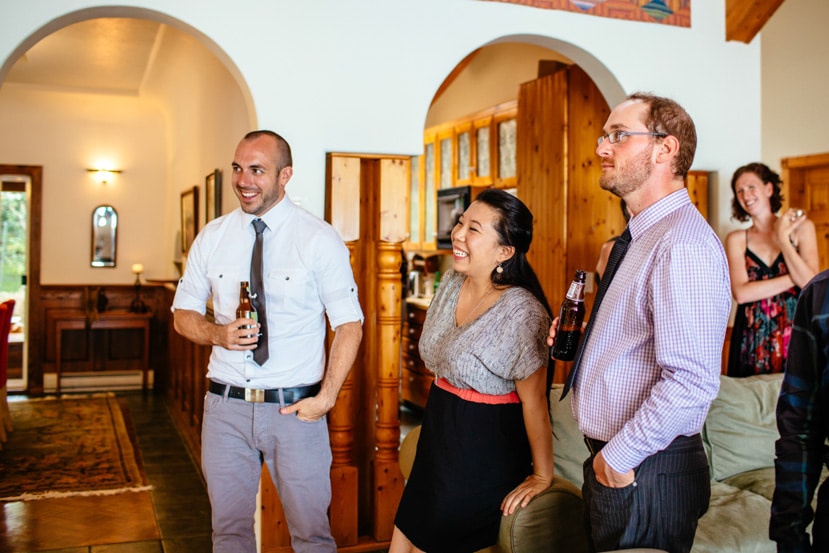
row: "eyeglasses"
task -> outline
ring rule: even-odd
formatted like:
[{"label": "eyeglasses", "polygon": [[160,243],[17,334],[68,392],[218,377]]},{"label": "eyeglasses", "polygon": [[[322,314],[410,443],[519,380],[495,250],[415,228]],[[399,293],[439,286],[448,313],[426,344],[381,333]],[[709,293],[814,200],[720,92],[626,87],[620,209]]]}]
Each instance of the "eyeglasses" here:
[{"label": "eyeglasses", "polygon": [[656,132],[646,132],[642,131],[638,132],[630,131],[619,131],[617,130],[598,137],[597,142],[600,147],[606,138],[610,144],[615,144],[622,140],[623,137],[634,135],[647,135],[662,138],[668,136],[668,133]]}]

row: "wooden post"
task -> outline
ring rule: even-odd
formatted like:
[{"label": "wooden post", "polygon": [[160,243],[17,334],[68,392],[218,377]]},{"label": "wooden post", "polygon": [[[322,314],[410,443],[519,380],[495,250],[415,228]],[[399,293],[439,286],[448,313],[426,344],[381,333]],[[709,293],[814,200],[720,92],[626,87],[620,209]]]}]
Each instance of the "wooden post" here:
[{"label": "wooden post", "polygon": [[400,441],[400,425],[398,413],[399,396],[401,323],[402,284],[400,270],[402,259],[401,243],[377,242],[377,295],[378,307],[377,320],[379,361],[377,365],[377,410],[375,435],[374,482],[374,538],[379,541],[389,540],[392,534],[394,517],[405,484],[398,462],[398,453]]},{"label": "wooden post", "polygon": [[[359,356],[342,387],[335,405],[329,414],[328,425],[333,459],[331,472],[332,498],[330,513],[331,532],[338,546],[356,545],[358,541],[358,471],[354,457],[354,438],[355,434],[354,407],[354,372],[365,371]],[[354,254],[356,242],[347,242],[347,246],[351,254],[352,269],[354,269],[355,258]]]}]

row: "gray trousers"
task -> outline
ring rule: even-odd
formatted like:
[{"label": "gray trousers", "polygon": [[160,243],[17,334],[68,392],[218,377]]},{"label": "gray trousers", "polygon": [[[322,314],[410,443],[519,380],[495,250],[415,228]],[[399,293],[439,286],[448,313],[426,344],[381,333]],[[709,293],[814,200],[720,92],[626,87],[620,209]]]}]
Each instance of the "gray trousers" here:
[{"label": "gray trousers", "polygon": [[298,553],[336,553],[337,548],[331,535],[327,510],[331,501],[330,470],[332,459],[326,420],[303,422],[294,415],[280,415],[278,403],[252,403],[237,399],[232,399],[208,392],[205,397],[202,433],[202,464],[212,511],[213,553],[256,553],[254,518],[263,460],[273,478],[287,519],[293,550]]}]

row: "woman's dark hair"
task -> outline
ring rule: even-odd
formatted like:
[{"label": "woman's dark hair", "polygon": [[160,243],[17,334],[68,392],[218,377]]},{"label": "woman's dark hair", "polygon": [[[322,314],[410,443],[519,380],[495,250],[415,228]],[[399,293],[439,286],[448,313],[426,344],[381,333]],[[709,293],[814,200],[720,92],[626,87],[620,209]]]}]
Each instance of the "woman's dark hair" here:
[{"label": "woman's dark hair", "polygon": [[[541,285],[526,256],[532,241],[533,233],[533,215],[527,206],[516,197],[500,189],[486,189],[477,195],[476,200],[482,202],[496,211],[499,215],[494,223],[494,228],[499,236],[501,245],[511,246],[515,248],[515,254],[501,264],[503,270],[500,274],[494,269],[491,274],[491,280],[496,285],[512,285],[521,287],[529,291],[543,306],[551,319],[554,317]],[[546,383],[548,411],[550,400],[550,390],[555,369],[555,360],[548,355]]]},{"label": "woman's dark hair", "polygon": [[491,280],[496,285],[512,285],[524,288],[533,294],[544,307],[548,314],[553,317],[551,309],[538,279],[526,256],[532,241],[533,233],[533,216],[527,206],[516,197],[509,193],[499,189],[486,189],[477,195],[476,200],[488,205],[499,214],[494,224],[494,228],[498,234],[502,245],[515,247],[515,252],[512,257],[501,264],[503,270],[500,274],[494,269],[491,275]]},{"label": "woman's dark hair", "polygon": [[765,184],[772,183],[773,190],[770,200],[770,205],[772,213],[776,213],[781,209],[783,201],[783,197],[781,189],[782,182],[779,175],[764,164],[759,162],[754,162],[743,166],[737,169],[733,175],[731,182],[731,189],[733,194],[732,201],[732,218],[742,222],[748,221],[750,217],[740,204],[736,192],[736,183],[740,176],[746,173],[753,173]]}]

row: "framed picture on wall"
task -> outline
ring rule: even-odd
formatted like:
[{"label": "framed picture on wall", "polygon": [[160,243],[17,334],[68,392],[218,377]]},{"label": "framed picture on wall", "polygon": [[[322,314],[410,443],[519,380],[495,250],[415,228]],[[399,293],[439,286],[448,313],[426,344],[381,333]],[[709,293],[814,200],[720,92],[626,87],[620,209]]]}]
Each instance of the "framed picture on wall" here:
[{"label": "framed picture on wall", "polygon": [[222,178],[222,173],[218,168],[205,177],[206,201],[206,222],[207,222],[221,215],[221,200]]},{"label": "framed picture on wall", "polygon": [[195,239],[198,229],[198,186],[196,186],[181,193],[181,248],[183,253],[186,254]]}]

